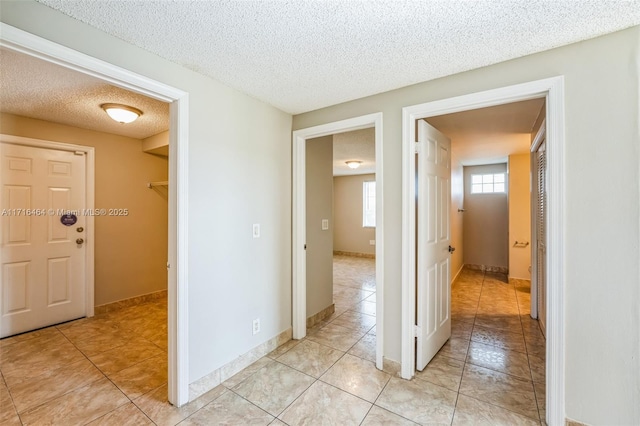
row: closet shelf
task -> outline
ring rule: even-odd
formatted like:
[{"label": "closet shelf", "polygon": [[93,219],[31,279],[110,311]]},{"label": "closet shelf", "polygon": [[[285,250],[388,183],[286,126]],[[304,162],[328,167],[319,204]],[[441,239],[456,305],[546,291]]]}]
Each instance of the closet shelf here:
[{"label": "closet shelf", "polygon": [[149,182],[147,185],[148,188],[151,188],[161,186],[168,186],[170,182],[166,181],[157,181],[155,182]]}]

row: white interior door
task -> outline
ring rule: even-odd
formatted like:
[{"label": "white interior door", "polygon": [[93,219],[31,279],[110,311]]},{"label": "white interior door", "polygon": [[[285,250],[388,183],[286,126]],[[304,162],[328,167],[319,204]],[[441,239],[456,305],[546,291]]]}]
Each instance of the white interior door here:
[{"label": "white interior door", "polygon": [[[0,175],[2,192],[0,209],[1,215],[0,322],[0,338],[84,316],[86,311],[85,244],[86,226],[85,222],[86,190],[85,156],[81,153],[6,143],[0,143],[1,170]],[[68,211],[74,211],[74,215],[64,217],[66,224],[62,224],[62,216]]]},{"label": "white interior door", "polygon": [[451,336],[450,243],[450,207],[451,169],[450,140],[436,129],[423,120],[418,120],[417,177],[417,311],[417,343],[416,364],[417,370],[423,370],[429,362]]}]

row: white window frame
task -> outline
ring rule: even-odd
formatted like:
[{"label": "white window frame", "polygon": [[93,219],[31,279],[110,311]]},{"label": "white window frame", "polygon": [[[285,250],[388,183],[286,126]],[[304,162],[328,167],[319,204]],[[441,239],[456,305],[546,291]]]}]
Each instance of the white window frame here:
[{"label": "white window frame", "polygon": [[[500,172],[496,173],[472,173],[470,176],[470,194],[474,195],[495,194],[502,194],[507,193],[508,188],[507,185],[507,174],[504,172]],[[495,188],[496,183],[496,178],[498,175],[502,175],[502,182],[497,182],[499,184],[503,184],[503,191],[496,191]],[[479,176],[481,177],[481,183],[474,183],[474,177]],[[491,182],[485,182],[485,176],[492,176]],[[474,187],[480,184],[480,191],[474,191]],[[491,191],[484,191],[488,187],[485,185],[491,185]]]}]

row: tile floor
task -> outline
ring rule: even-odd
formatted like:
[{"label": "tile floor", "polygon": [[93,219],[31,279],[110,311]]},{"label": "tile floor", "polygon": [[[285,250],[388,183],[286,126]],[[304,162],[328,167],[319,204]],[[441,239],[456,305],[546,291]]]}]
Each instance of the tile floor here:
[{"label": "tile floor", "polygon": [[425,370],[409,382],[375,368],[375,267],[372,259],[336,256],[334,260],[334,297],[336,313],[309,331],[306,339],[288,342],[198,399],[178,409],[166,403],[166,301],[150,303],[89,319],[85,319],[6,339],[0,340],[0,424],[5,424],[204,425],[391,425],[436,424],[539,425],[544,416],[544,340],[536,322],[528,318],[529,290],[527,280],[509,284],[499,275],[465,269],[452,288],[452,337]]}]

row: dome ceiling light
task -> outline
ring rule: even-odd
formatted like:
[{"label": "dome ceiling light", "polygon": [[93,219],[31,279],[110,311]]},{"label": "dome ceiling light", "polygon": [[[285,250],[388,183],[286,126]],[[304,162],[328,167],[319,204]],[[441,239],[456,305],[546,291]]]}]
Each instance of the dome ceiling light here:
[{"label": "dome ceiling light", "polygon": [[136,120],[139,116],[143,114],[142,111],[136,108],[120,104],[110,103],[106,103],[101,105],[101,107],[113,120],[123,124],[130,123]]}]

